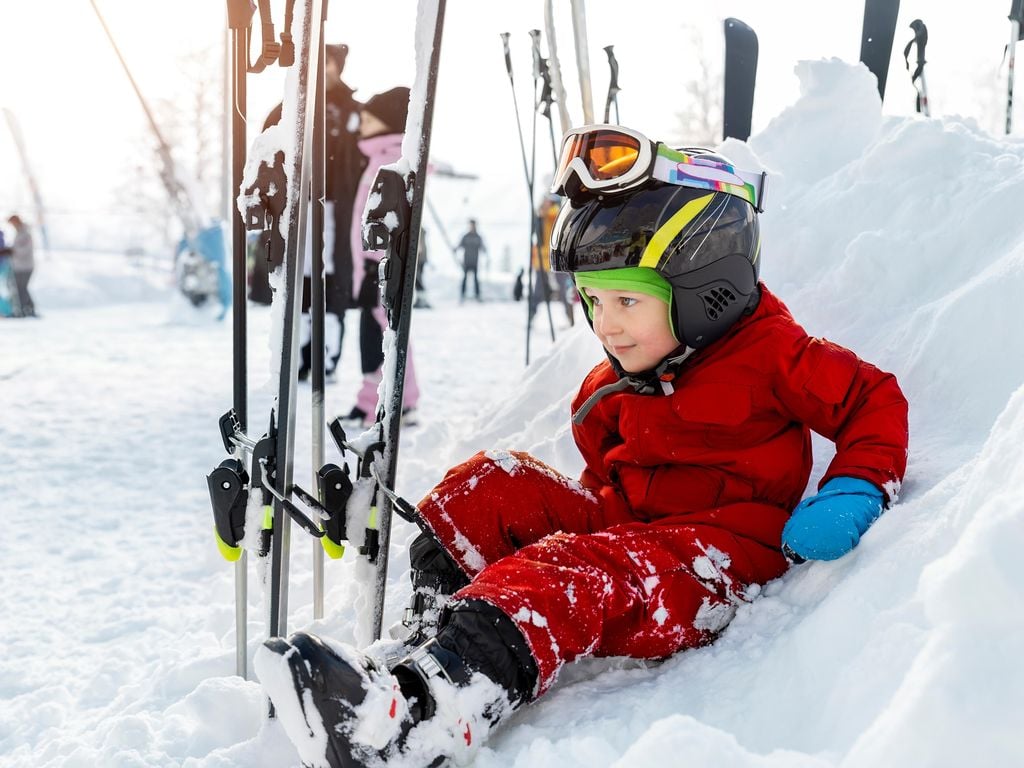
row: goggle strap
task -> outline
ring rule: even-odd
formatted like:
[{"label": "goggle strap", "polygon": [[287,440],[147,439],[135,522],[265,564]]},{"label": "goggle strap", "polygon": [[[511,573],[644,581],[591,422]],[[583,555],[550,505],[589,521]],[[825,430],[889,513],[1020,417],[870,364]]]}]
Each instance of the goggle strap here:
[{"label": "goggle strap", "polygon": [[740,170],[729,164],[709,159],[701,159],[701,155],[692,155],[669,148],[663,144],[659,144],[652,177],[660,181],[693,188],[724,192],[740,197],[753,205],[758,212],[763,212],[763,198],[767,176],[766,172],[751,172]]}]

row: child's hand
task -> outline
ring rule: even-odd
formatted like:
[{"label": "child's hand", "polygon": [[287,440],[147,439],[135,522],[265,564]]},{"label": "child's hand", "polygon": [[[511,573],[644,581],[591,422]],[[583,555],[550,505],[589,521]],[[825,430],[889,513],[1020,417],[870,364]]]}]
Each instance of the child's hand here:
[{"label": "child's hand", "polygon": [[782,532],[783,552],[797,563],[809,559],[834,560],[852,550],[869,527],[882,512],[884,497],[881,491],[870,482],[850,477],[836,477],[825,484],[817,495],[807,498],[797,506]]}]

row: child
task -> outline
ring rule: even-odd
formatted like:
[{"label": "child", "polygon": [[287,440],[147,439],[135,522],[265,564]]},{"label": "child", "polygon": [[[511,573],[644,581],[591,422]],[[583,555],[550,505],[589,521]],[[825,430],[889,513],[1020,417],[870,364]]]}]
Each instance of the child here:
[{"label": "child", "polygon": [[[362,227],[364,208],[378,171],[384,165],[396,162],[402,157],[402,145],[410,95],[409,88],[397,87],[371,97],[361,108],[358,146],[367,161],[356,192],[350,236],[353,259],[353,286],[357,287],[357,304],[361,309],[359,330],[363,380],[354,406],[344,419],[361,426],[373,422],[377,406],[378,389],[382,376],[384,330],[387,326],[386,311],[380,304],[377,274],[381,253],[373,251],[365,251],[362,245]],[[412,413],[418,402],[419,392],[411,348],[408,355],[403,394],[403,422],[411,426],[413,418]]]},{"label": "child", "polygon": [[[838,558],[853,548],[884,506],[895,501],[907,457],[907,404],[894,378],[833,343],[808,337],[779,299],[758,281],[761,249],[758,220],[764,176],[744,173],[706,150],[677,151],[618,126],[588,126],[566,134],[554,191],[567,197],[551,236],[552,268],[572,273],[590,323],[609,358],[590,371],[572,404],[573,435],[586,464],[578,483],[523,453],[482,452],[451,471],[419,505],[425,532],[412,548],[416,649],[390,668],[347,647],[302,633],[268,642],[255,659],[261,679],[305,762],[354,767],[381,759],[398,764],[438,764],[446,758],[462,763],[506,713],[548,691],[563,664],[586,655],[658,659],[711,642],[764,583],[783,575],[791,561]],[[812,467],[810,430],[834,440],[837,451],[814,496],[800,502]]]}]

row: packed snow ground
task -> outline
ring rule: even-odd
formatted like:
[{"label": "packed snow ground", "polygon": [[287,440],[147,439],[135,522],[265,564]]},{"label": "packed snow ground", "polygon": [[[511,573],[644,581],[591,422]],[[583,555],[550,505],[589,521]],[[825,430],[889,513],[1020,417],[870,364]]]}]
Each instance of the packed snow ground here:
[{"label": "packed snow ground", "polygon": [[[969,121],[883,118],[867,71],[833,60],[800,65],[804,96],[749,143],[723,148],[740,166],[761,163],[774,174],[764,216],[764,278],[812,334],[829,337],[897,375],[911,403],[911,454],[902,497],[847,558],[796,567],[744,608],[716,644],[660,663],[596,659],[567,667],[550,695],[518,713],[477,758],[476,766],[666,766],[750,768],[1006,765],[1024,764],[1024,664],[1024,578],[1019,563],[1024,541],[1024,387],[1024,342],[1016,303],[1024,291],[1024,143],[992,138]],[[290,768],[298,758],[278,724],[265,721],[259,684],[234,677],[234,571],[216,552],[204,476],[223,458],[215,420],[230,402],[230,329],[179,305],[166,286],[100,255],[59,253],[40,263],[35,287],[43,320],[0,322],[0,498],[4,499],[0,570],[0,762],[5,766]],[[457,304],[453,278],[439,270],[427,275],[435,308],[414,315],[415,350],[423,394],[420,426],[403,434],[398,490],[416,500],[453,464],[482,447],[527,449],[571,475],[581,467],[568,430],[568,401],[583,375],[602,355],[584,325],[570,331],[557,313],[555,346],[541,321],[532,336],[535,364],[523,370],[525,307],[509,301]],[[349,558],[327,565],[327,617],[311,622],[311,545],[297,527],[293,535],[289,625],[353,641],[356,595]],[[270,401],[269,309],[251,308],[251,422],[265,417]],[[408,596],[406,547],[414,531],[400,520],[395,532],[387,621],[396,620]],[[354,323],[338,381],[327,388],[327,413],[348,411],[357,385]],[[249,656],[264,634],[259,586],[250,577]],[[299,434],[309,434],[308,388],[299,398]],[[296,478],[310,477],[308,452],[300,440]],[[827,443],[818,442],[817,471],[830,458]],[[509,285],[494,282],[491,298],[506,297]]]}]

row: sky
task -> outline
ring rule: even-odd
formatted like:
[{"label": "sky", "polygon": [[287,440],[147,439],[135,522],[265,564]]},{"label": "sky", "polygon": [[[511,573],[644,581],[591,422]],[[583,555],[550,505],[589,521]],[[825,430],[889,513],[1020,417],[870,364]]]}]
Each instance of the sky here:
[{"label": "sky", "polygon": [[[910,404],[910,451],[899,502],[884,513],[849,556],[795,567],[744,606],[717,643],[656,663],[602,658],[565,667],[546,698],[520,711],[481,750],[473,768],[685,766],[689,768],[949,768],[1024,765],[1021,639],[1024,635],[1024,501],[1024,336],[1019,329],[1019,297],[1024,294],[1024,141],[990,135],[965,118],[918,119],[881,114],[867,73],[840,62],[816,62],[800,69],[805,95],[745,143],[725,147],[748,167],[770,167],[768,208],[760,219],[764,244],[761,276],[809,333],[833,340],[896,376]],[[129,268],[119,254],[59,250],[37,268],[32,285],[41,320],[0,320],[0,494],[4,534],[0,538],[0,766],[15,768],[298,768],[298,757],[278,723],[267,722],[261,686],[235,676],[234,571],[216,552],[205,476],[225,457],[216,422],[231,401],[231,324],[190,309],[157,274]],[[571,477],[583,468],[569,430],[569,402],[586,373],[603,355],[583,321],[573,329],[555,312],[557,342],[551,345],[544,321],[533,326],[533,365],[523,369],[525,306],[509,301],[509,275],[486,275],[484,303],[458,303],[457,274],[441,260],[428,264],[424,278],[433,309],[413,311],[412,334],[421,391],[419,427],[403,430],[396,489],[408,499],[421,499],[452,465],[483,449],[524,449]],[[326,565],[325,617],[312,620],[311,541],[293,526],[288,625],[349,643],[355,637],[366,574],[353,552]],[[272,395],[271,307],[249,305],[249,424],[265,423]],[[417,530],[396,520],[384,624],[396,622],[410,598],[407,549]],[[355,334],[349,332],[338,379],[326,387],[326,414],[347,413],[360,383]],[[297,392],[296,479],[310,478],[310,389]],[[257,568],[249,561],[248,648],[250,659],[265,633]],[[812,488],[832,457],[827,441],[816,439]]]},{"label": "sky", "polygon": [[[125,244],[122,219],[112,218],[117,201],[131,200],[132,167],[152,165],[148,130],[138,103],[87,0],[56,0],[46,3],[0,0],[0,16],[6,31],[0,51],[0,105],[12,110],[20,123],[55,233],[67,246],[93,248]],[[760,37],[760,60],[752,125],[757,132],[798,96],[796,61],[834,56],[854,62],[859,54],[862,3],[850,0],[823,3],[810,0],[691,2],[640,0],[627,4],[591,0],[587,10],[592,88],[599,120],[609,77],[603,46],[614,44],[620,70],[619,108],[622,121],[658,139],[687,143],[680,131],[680,113],[687,109],[686,85],[698,76],[701,56],[715,69],[722,67],[722,18],[735,15],[753,27]],[[432,156],[480,178],[474,182],[438,180],[430,191],[451,238],[457,238],[467,219],[476,216],[496,258],[525,249],[528,196],[510,89],[499,34],[509,31],[518,105],[528,153],[532,145],[530,28],[544,29],[543,1],[493,3],[449,0]],[[915,97],[903,64],[902,47],[912,36],[908,22],[923,17],[930,30],[928,77],[933,114],[971,115],[989,130],[1000,130],[1005,86],[998,67],[1009,32],[1007,0],[980,0],[967,12],[955,4],[904,0],[896,32],[885,106],[886,114],[909,114]],[[200,50],[213,57],[208,76],[214,85],[220,83],[225,3],[214,0],[96,0],[145,94],[154,102],[165,100],[189,108],[183,57]],[[328,8],[327,39],[351,46],[345,77],[361,100],[397,84],[412,84],[413,0],[379,0],[371,4],[336,1]],[[25,208],[30,200],[7,129],[0,125],[0,209]],[[557,41],[573,124],[582,123],[568,2],[556,2]],[[277,69],[249,78],[250,138],[282,94],[283,74]],[[537,121],[537,189],[551,172],[551,141],[545,120]],[[213,199],[222,199],[215,169],[207,171]],[[280,31],[284,4],[277,2],[275,20]]]}]

